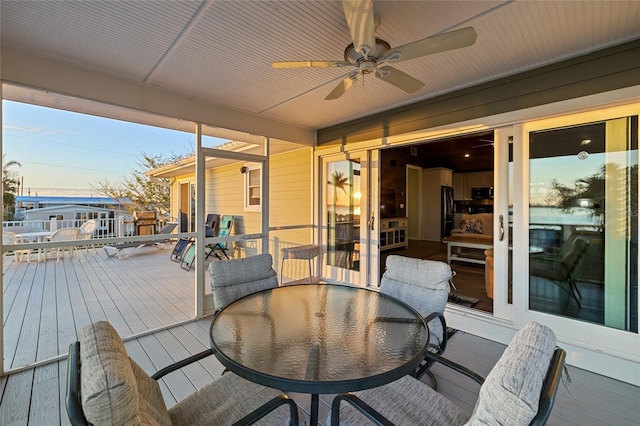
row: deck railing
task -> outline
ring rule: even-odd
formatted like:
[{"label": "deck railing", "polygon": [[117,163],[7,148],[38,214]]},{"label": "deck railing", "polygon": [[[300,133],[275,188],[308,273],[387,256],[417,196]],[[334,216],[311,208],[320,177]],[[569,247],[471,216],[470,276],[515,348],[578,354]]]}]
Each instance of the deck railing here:
[{"label": "deck railing", "polygon": [[[131,236],[135,235],[135,223],[132,216],[118,216],[114,218],[84,219],[68,219],[60,220],[53,218],[49,220],[2,221],[3,232],[13,232],[17,234],[27,232],[47,231],[52,232],[58,229],[73,227],[80,227],[89,220],[96,220],[98,225],[93,233],[92,239],[123,237]],[[167,223],[164,220],[159,220],[156,226],[156,232]]]}]

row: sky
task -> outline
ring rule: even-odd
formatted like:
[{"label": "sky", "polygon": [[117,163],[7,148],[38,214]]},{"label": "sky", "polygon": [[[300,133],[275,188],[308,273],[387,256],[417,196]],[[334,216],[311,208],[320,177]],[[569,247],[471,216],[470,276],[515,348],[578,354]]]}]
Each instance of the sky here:
[{"label": "sky", "polygon": [[100,181],[118,182],[140,168],[137,164],[143,153],[152,155],[159,154],[167,157],[172,154],[186,154],[193,152],[194,134],[131,123],[4,100],[3,105],[3,153],[6,161],[14,160],[22,165],[15,169],[25,182],[20,195],[85,196],[105,196],[92,189]]}]

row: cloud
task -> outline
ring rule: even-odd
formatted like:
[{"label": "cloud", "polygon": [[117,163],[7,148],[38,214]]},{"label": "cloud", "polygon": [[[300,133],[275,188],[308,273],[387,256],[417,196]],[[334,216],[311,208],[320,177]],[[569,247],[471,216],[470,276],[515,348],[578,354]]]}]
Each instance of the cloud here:
[{"label": "cloud", "polygon": [[76,133],[71,131],[58,129],[48,129],[36,127],[31,127],[19,126],[7,124],[3,124],[3,130],[24,133],[31,133],[47,135],[65,133],[67,134]]}]

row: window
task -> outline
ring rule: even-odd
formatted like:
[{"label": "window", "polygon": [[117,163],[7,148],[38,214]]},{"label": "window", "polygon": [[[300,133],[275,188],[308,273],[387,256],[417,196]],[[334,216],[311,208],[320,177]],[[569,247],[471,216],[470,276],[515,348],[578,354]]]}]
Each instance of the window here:
[{"label": "window", "polygon": [[245,210],[252,211],[260,211],[261,207],[261,187],[262,183],[261,174],[261,166],[257,164],[246,167],[246,170],[244,174],[245,178]]}]

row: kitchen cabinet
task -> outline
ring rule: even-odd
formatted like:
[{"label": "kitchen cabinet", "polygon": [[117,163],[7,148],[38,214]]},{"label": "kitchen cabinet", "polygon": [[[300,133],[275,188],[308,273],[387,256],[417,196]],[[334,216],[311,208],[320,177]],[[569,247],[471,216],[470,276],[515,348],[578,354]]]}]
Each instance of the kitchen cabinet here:
[{"label": "kitchen cabinet", "polygon": [[485,172],[454,173],[453,176],[454,200],[471,200],[471,188],[482,187],[493,187],[493,171],[489,171]]}]

